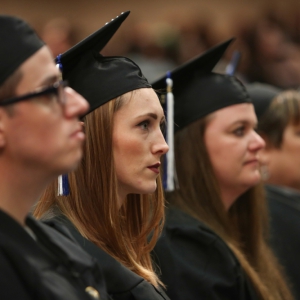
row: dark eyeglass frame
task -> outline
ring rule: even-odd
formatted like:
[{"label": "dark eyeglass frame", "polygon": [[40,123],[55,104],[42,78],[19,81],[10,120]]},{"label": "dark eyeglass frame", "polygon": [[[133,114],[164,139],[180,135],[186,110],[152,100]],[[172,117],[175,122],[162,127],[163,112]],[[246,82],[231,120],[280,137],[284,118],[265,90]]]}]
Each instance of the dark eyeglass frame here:
[{"label": "dark eyeglass frame", "polygon": [[15,97],[14,97],[0,101],[0,106],[4,106],[14,104],[23,101],[49,94],[54,94],[57,96],[57,100],[60,104],[64,105],[66,101],[66,98],[64,94],[64,88],[68,86],[68,82],[66,81],[56,81],[52,86],[42,89],[41,91],[33,92],[23,95]]}]

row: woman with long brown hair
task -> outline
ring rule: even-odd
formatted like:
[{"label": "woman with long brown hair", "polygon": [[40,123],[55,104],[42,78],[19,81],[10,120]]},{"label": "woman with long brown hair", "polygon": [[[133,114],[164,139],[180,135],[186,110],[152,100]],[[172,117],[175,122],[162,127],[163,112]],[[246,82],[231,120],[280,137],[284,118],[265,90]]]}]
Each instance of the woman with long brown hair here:
[{"label": "woman with long brown hair", "polygon": [[[161,272],[161,279],[167,287],[167,293],[171,299],[240,299],[293,299],[279,269],[277,262],[266,242],[266,207],[260,184],[259,152],[264,146],[264,142],[255,131],[257,121],[252,103],[243,85],[233,77],[210,72],[227,48],[229,41],[210,50],[205,54],[171,72],[174,83],[175,113],[175,157],[179,189],[169,196],[170,207],[167,213],[164,231],[155,248],[154,254]],[[152,85],[156,89],[162,88],[164,83],[162,78]]]},{"label": "woman with long brown hair", "polygon": [[[114,299],[168,299],[160,288],[160,282],[153,270],[150,255],[160,232],[164,217],[164,200],[159,173],[161,156],[169,150],[161,130],[164,123],[164,114],[158,98],[138,66],[132,61],[124,57],[105,57],[98,54],[125,18],[121,16],[63,54],[58,60],[62,68],[62,75],[76,91],[85,96],[90,104],[90,113],[83,118],[86,137],[83,159],[78,169],[68,175],[70,194],[66,196],[56,196],[56,187],[50,187],[35,208],[35,216],[49,221],[52,226],[59,228],[59,221],[67,226],[84,249],[98,259],[104,271],[109,295]],[[152,237],[148,240],[150,233]]]}]

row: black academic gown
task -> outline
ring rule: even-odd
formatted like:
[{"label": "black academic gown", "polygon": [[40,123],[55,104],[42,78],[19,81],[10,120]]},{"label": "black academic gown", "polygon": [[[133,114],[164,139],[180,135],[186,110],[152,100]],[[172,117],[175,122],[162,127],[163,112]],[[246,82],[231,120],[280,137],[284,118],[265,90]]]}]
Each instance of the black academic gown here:
[{"label": "black academic gown", "polygon": [[0,300],[7,300],[90,300],[95,298],[89,295],[85,290],[89,286],[95,289],[99,292],[101,299],[107,299],[103,276],[100,271],[97,261],[84,252],[81,248],[70,239],[66,237],[49,227],[37,221],[31,217],[27,217],[26,224],[33,234],[34,238],[18,223],[4,212],[0,210]]},{"label": "black academic gown", "polygon": [[242,300],[253,300],[258,298],[251,284],[242,269],[235,256],[222,239],[206,226],[202,223],[185,213],[174,208],[169,208],[167,211],[165,226],[162,235],[157,244],[154,250],[153,257],[160,269],[162,282],[166,285],[167,289],[166,293],[173,300]]},{"label": "black academic gown", "polygon": [[270,185],[266,185],[266,189],[269,208],[270,218],[271,245],[280,262],[284,267],[287,276],[293,293],[296,299],[300,299],[300,193],[296,191],[287,188]]},{"label": "black academic gown", "polygon": [[124,266],[104,251],[83,237],[82,236],[68,219],[62,216],[59,216],[45,222],[54,227],[60,224],[62,224],[68,228],[72,235],[85,251],[97,259],[101,266],[101,269],[104,275],[108,293],[112,299],[117,300],[160,300],[169,299],[168,297],[161,288],[158,289]]}]

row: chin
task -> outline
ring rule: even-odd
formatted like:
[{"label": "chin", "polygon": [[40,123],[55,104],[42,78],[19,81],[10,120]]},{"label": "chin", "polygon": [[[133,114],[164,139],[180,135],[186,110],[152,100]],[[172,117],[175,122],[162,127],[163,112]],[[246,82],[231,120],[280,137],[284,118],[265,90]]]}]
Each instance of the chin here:
[{"label": "chin", "polygon": [[155,192],[157,188],[157,186],[156,181],[155,183],[148,186],[146,186],[142,188],[140,187],[137,192],[139,194],[151,194]]},{"label": "chin", "polygon": [[72,161],[65,161],[61,164],[59,165],[57,169],[57,173],[60,175],[62,174],[66,174],[75,170],[76,170],[80,162],[81,158],[81,155],[80,158],[73,159]]},{"label": "chin", "polygon": [[261,176],[259,172],[257,172],[259,173],[252,176],[246,181],[245,180],[245,185],[249,187],[247,188],[250,188],[260,183],[261,181]]}]

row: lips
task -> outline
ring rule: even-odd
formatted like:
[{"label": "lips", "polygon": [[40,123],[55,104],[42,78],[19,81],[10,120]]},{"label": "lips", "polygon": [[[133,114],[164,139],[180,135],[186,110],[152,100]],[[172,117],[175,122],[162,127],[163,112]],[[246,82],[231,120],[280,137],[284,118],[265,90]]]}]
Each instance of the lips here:
[{"label": "lips", "polygon": [[257,163],[259,162],[258,159],[254,158],[256,159],[251,159],[247,161],[244,163],[245,165],[247,164],[251,164],[254,163],[252,164]]},{"label": "lips", "polygon": [[81,126],[80,128],[74,131],[71,135],[71,137],[73,137],[80,140],[84,140],[85,136],[84,131],[83,133]]},{"label": "lips", "polygon": [[149,169],[154,172],[154,173],[159,174],[160,170],[159,169],[161,163],[159,163],[161,162],[157,163],[153,165],[146,167]]}]

